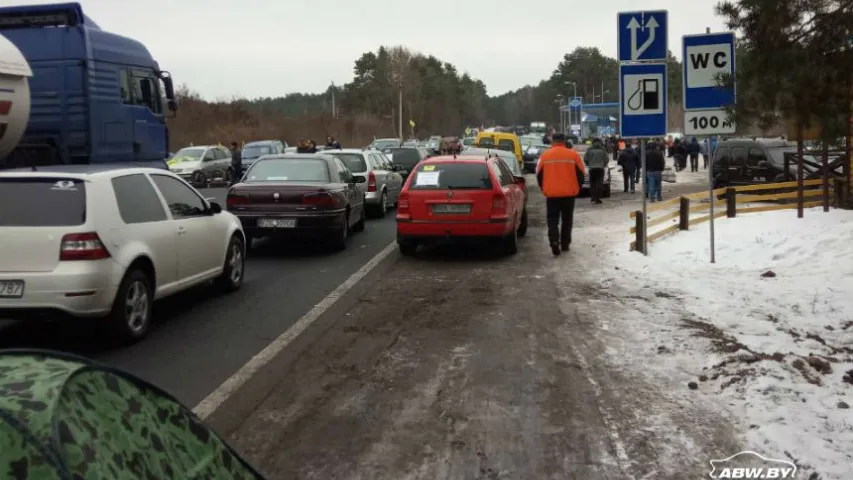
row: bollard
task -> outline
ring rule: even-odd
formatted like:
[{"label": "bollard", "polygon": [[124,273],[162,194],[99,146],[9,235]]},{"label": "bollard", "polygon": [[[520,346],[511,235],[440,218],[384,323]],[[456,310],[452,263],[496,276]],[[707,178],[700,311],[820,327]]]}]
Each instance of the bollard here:
[{"label": "bollard", "polygon": [[635,211],[635,239],[636,251],[643,252],[644,239],[645,233],[645,219],[642,211]]},{"label": "bollard", "polygon": [[690,199],[683,195],[680,199],[679,222],[679,230],[688,230],[689,226],[689,219]]},{"label": "bollard", "polygon": [[727,213],[727,218],[735,218],[736,216],[737,205],[736,200],[736,192],[735,188],[730,187],[726,189],[726,197],[727,205],[726,203]]}]

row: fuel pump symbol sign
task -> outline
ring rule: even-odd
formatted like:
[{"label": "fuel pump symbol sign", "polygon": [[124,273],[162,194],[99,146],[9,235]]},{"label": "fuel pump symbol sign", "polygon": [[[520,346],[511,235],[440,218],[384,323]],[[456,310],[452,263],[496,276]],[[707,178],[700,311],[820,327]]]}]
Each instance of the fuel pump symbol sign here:
[{"label": "fuel pump symbol sign", "polygon": [[663,75],[650,73],[648,74],[636,74],[624,76],[624,95],[625,101],[623,109],[623,115],[644,115],[659,114],[663,113],[665,101],[665,97]]}]

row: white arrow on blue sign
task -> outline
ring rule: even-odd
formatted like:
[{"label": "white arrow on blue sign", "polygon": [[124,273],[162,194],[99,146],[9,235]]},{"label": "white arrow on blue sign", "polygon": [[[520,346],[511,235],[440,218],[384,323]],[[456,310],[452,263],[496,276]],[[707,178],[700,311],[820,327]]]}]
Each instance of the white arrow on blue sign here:
[{"label": "white arrow on blue sign", "polygon": [[735,34],[731,32],[706,34],[683,36],[683,105],[686,110],[699,109],[720,109],[733,104],[735,100],[735,87],[723,88],[718,85],[718,78],[720,74],[735,75]]},{"label": "white arrow on blue sign", "polygon": [[634,12],[621,12],[617,14],[618,48],[619,52],[618,58],[620,62],[644,61],[666,61],[668,52],[668,13],[665,9],[660,11]]},{"label": "white arrow on blue sign", "polygon": [[663,136],[667,131],[667,63],[646,63],[644,64],[620,64],[620,113],[619,122],[622,137],[629,138]]},{"label": "white arrow on blue sign", "polygon": [[569,104],[571,107],[576,108],[580,107],[582,105],[582,101],[581,97],[573,97]]}]

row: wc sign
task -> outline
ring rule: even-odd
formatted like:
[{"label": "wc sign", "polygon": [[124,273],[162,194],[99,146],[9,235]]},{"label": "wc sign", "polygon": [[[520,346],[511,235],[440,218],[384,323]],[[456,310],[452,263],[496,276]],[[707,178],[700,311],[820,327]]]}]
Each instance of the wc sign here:
[{"label": "wc sign", "polygon": [[731,44],[725,43],[724,44],[702,45],[687,48],[687,76],[686,81],[688,88],[696,88],[717,87],[717,77],[722,74],[732,75],[732,61],[733,53]]},{"label": "wc sign", "polygon": [[727,134],[736,132],[736,126],[728,117],[726,110],[735,103],[735,84],[722,85],[724,77],[736,77],[735,54],[735,34],[730,32],[683,36],[683,104],[685,112],[684,135],[702,135]]}]

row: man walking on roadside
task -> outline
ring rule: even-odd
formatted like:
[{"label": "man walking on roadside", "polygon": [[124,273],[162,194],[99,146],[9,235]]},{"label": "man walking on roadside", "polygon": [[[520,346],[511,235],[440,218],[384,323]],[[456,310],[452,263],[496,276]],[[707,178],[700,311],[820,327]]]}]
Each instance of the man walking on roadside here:
[{"label": "man walking on roadside", "polygon": [[586,152],[583,158],[584,163],[589,170],[589,174],[591,202],[597,204],[603,203],[601,199],[602,195],[603,185],[605,170],[609,163],[609,157],[600,139],[595,139],[592,145]]},{"label": "man walking on roadside", "polygon": [[242,155],[241,151],[236,142],[232,142],[231,147],[231,168],[232,172],[230,185],[234,185],[240,181],[242,177]]},{"label": "man walking on roadside", "polygon": [[662,201],[662,173],[665,168],[665,160],[663,154],[654,142],[648,142],[646,149],[646,176],[648,196],[651,202]]},{"label": "man walking on roadside", "polygon": [[698,158],[701,151],[701,146],[698,142],[697,138],[693,137],[691,141],[687,147],[687,152],[689,156],[690,160],[690,164],[691,172],[698,172]]},{"label": "man walking on roadside", "polygon": [[628,145],[620,152],[617,163],[622,169],[624,185],[624,192],[627,193],[630,186],[630,192],[635,194],[635,181],[637,177],[636,171],[639,165],[639,157],[630,145]]},{"label": "man walking on roadside", "polygon": [[570,247],[575,203],[575,199],[579,193],[586,171],[580,155],[573,149],[566,145],[566,136],[561,133],[555,133],[552,137],[552,146],[542,153],[536,168],[537,181],[546,199],[546,212],[548,231],[548,237],[552,253],[558,257],[562,251],[568,251]]}]

